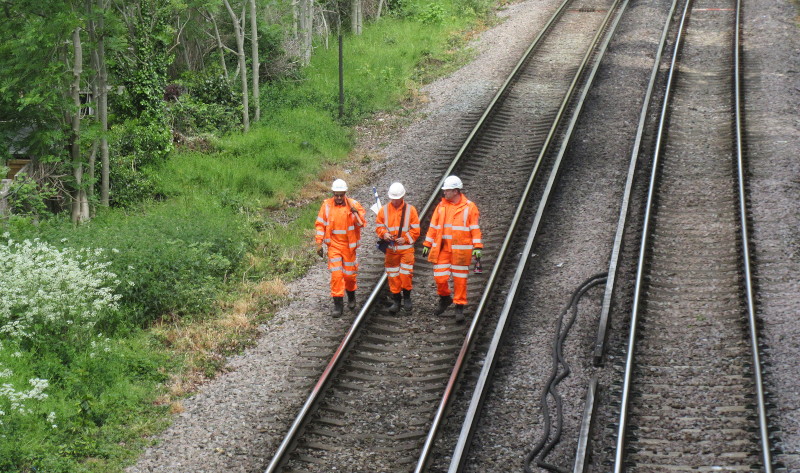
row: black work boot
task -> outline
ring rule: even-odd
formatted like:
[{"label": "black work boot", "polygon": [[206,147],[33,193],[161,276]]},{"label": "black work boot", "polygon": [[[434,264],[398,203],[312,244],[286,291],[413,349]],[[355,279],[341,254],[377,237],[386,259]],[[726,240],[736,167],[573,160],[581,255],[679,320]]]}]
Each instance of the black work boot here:
[{"label": "black work boot", "polygon": [[403,289],[403,302],[402,304],[405,311],[411,313],[412,309],[411,290],[409,290]]},{"label": "black work boot", "polygon": [[465,319],[463,311],[465,306],[466,305],[460,305],[456,304],[454,309],[455,315],[455,321],[458,323],[463,323]]},{"label": "black work boot", "polygon": [[346,291],[348,302],[348,309],[352,310],[356,308],[356,296],[355,291]]},{"label": "black work boot", "polygon": [[395,314],[400,310],[401,300],[401,294],[399,293],[395,293],[397,294],[392,293],[392,297],[393,301],[391,306],[387,309],[391,314]]},{"label": "black work boot", "polygon": [[442,315],[445,311],[452,303],[452,296],[438,296],[440,297],[438,306],[435,312],[435,315]]},{"label": "black work boot", "polygon": [[334,306],[331,313],[331,317],[338,318],[343,315],[343,297],[333,297]]}]

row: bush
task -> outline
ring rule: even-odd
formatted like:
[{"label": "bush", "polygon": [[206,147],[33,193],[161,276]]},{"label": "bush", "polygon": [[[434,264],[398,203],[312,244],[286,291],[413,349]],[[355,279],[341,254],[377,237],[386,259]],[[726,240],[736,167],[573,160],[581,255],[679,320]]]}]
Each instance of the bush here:
[{"label": "bush", "polygon": [[88,250],[58,249],[47,243],[39,240],[18,242],[9,241],[0,243],[0,287],[4,288],[0,296],[0,333],[20,342],[24,348],[44,347],[66,358],[70,352],[87,344],[96,324],[111,321],[117,309],[120,297],[112,291],[119,283],[115,274],[107,270],[111,263],[96,261],[103,250]]},{"label": "bush", "polygon": [[57,196],[58,192],[52,185],[46,182],[38,183],[24,173],[18,173],[11,185],[8,195],[8,202],[12,213],[16,215],[38,218],[43,217],[49,214],[46,201]]},{"label": "bush", "polygon": [[193,97],[200,102],[207,104],[217,104],[235,108],[240,103],[239,94],[236,93],[231,82],[224,77],[221,73],[215,73],[212,68],[212,72],[199,75],[187,75],[184,80],[187,85],[189,93]]},{"label": "bush", "polygon": [[206,103],[189,96],[183,96],[168,105],[167,111],[168,119],[173,130],[184,135],[196,135],[204,133],[218,133],[225,134],[240,127],[242,118],[240,105],[230,105],[214,103]]},{"label": "bush", "polygon": [[10,229],[20,238],[35,235],[59,248],[102,248],[110,263],[108,270],[116,274],[121,283],[117,289],[122,312],[126,315],[125,324],[143,326],[164,315],[181,315],[206,312],[211,309],[221,287],[243,258],[252,241],[252,231],[243,217],[232,213],[214,201],[209,202],[191,198],[184,198],[143,206],[132,216],[121,210],[113,210],[100,214],[92,221],[74,229],[67,219],[55,219],[35,227],[16,226]]}]

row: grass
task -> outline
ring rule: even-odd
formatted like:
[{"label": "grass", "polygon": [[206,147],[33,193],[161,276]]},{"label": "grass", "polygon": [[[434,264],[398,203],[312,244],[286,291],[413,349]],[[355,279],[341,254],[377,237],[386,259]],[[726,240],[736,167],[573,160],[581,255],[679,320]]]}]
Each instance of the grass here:
[{"label": "grass", "polygon": [[[182,400],[221,369],[226,357],[254,344],[259,327],[287,297],[286,282],[303,275],[313,262],[313,225],[320,199],[328,193],[329,183],[347,170],[350,186],[359,185],[358,168],[367,157],[353,154],[352,127],[375,113],[395,110],[400,103],[415,96],[418,85],[454,70],[469,59],[472,52],[464,48],[472,33],[467,26],[485,27],[478,15],[486,5],[474,0],[438,3],[403,1],[405,14],[368,25],[361,36],[345,37],[345,115],[338,118],[338,51],[319,46],[300,80],[262,86],[262,120],[249,131],[211,139],[209,151],[179,150],[151,174],[163,201],[149,202],[134,210],[101,212],[91,223],[74,229],[64,221],[9,228],[15,239],[38,237],[63,246],[115,248],[119,251],[108,254],[120,279],[134,283],[123,296],[123,310],[133,322],[112,339],[119,355],[115,362],[117,377],[110,376],[103,386],[95,385],[95,397],[74,401],[66,387],[52,394],[51,401],[64,402],[59,412],[72,410],[75,421],[92,418],[92,412],[121,412],[121,416],[106,415],[100,424],[94,422],[56,433],[40,426],[13,440],[36,446],[25,459],[3,465],[4,471],[101,472],[122,470],[149,441],[147,437],[163,429],[172,414],[182,412]],[[72,367],[54,367],[56,378]]]}]

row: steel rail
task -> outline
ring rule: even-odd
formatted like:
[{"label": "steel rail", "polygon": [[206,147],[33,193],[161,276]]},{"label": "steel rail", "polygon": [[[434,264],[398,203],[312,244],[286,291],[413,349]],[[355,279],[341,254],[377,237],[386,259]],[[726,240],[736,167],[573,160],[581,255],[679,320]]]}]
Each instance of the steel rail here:
[{"label": "steel rail", "polygon": [[[544,211],[549,201],[549,197],[557,178],[560,165],[589,90],[612,35],[625,8],[619,10],[611,32],[607,32],[609,21],[622,0],[615,0],[592,41],[573,80],[551,128],[548,138],[539,155],[537,162],[537,169],[548,152],[553,139],[570,102],[574,97],[574,92],[592,56],[597,53],[597,57],[593,67],[586,80],[566,131],[532,224],[516,270],[502,310],[469,406],[463,422],[461,432],[453,453],[448,472],[453,473],[462,471],[465,464],[469,446],[483,402],[496,359],[496,355],[512,309],[518,296],[517,290],[528,265],[535,237],[538,233]],[[536,176],[532,173],[514,219],[514,224],[506,239],[506,245],[511,239],[511,232],[516,226]],[[454,369],[447,387],[451,390],[463,365],[469,341],[465,340],[457,365],[458,371]],[[440,421],[449,402],[449,392],[446,392],[436,416]],[[416,473],[421,473],[425,464],[421,456]],[[432,444],[436,432],[431,430],[427,444]],[[605,33],[607,37],[598,51],[596,46]],[[481,310],[489,295],[487,291],[481,301]],[[473,328],[478,320],[473,320]]]},{"label": "steel rail", "polygon": [[[385,272],[374,287],[367,300],[343,338],[292,424],[264,473],[277,473],[288,459],[288,455],[300,435],[308,417],[315,409],[323,394],[332,382],[334,373],[338,368],[361,328],[388,279]],[[574,0],[564,0],[563,4],[551,18],[524,53],[522,57],[493,98],[440,179],[420,213],[425,217],[431,212],[440,195],[439,190],[443,184],[445,178],[451,174],[463,157],[466,151],[476,139],[503,96],[514,82],[534,49],[538,46],[545,34],[565,10],[565,6]],[[487,284],[494,284],[497,265],[496,263]],[[473,332],[475,324],[473,323],[469,330]]]},{"label": "steel rail", "polygon": [[483,129],[489,117],[494,111],[495,107],[505,93],[509,90],[510,86],[517,78],[521,70],[529,59],[533,50],[537,48],[554,23],[563,13],[566,9],[566,6],[575,0],[563,0],[563,2],[551,17],[523,54],[521,58],[493,98],[457,153],[455,158],[445,172],[435,188],[436,189],[427,202],[421,215],[427,215],[427,211],[431,208],[439,196],[438,190],[442,187],[444,181],[453,171],[463,155],[472,144],[478,135]]},{"label": "steel rail", "polygon": [[[423,446],[420,452],[414,472],[419,473],[423,472],[427,465],[437,433],[444,419],[446,410],[455,391],[456,384],[472,345],[477,337],[477,329],[483,317],[484,309],[487,303],[491,292],[497,280],[499,271],[508,253],[511,239],[520,219],[525,203],[529,196],[545,155],[544,151],[550,147],[550,143],[555,139],[556,129],[580,73],[583,69],[583,64],[573,80],[554,120],[554,124],[549,131],[521,197],[510,226],[486,284],[452,371]],[[513,71],[513,76],[517,75],[529,58],[532,52],[540,43],[555,23],[563,14],[574,0],[564,0],[531,44]],[[512,82],[510,77],[505,83],[504,88]],[[459,153],[463,152],[467,148],[466,144]]]},{"label": "steel rail", "polygon": [[638,262],[628,344],[620,410],[620,418],[617,437],[614,469],[615,473],[623,473],[623,458],[628,415],[628,407],[633,365],[633,356],[637,332],[638,315],[643,283],[644,262],[649,238],[651,214],[654,205],[655,191],[664,132],[666,126],[668,107],[670,100],[672,85],[676,69],[675,65],[683,42],[683,31],[687,22],[689,8],[693,0],[687,0],[682,15],[671,61],[663,104],[661,110],[647,198]]},{"label": "steel rail", "polygon": [[743,154],[742,101],[740,58],[741,0],[736,0],[736,21],[734,40],[734,90],[735,112],[735,131],[737,162],[737,175],[743,261],[744,281],[748,314],[749,330],[753,361],[753,372],[755,380],[763,467],[765,473],[772,473],[772,462],[763,383],[761,369],[755,311],[754,291],[752,281],[747,214],[745,177],[745,166]]},{"label": "steel rail", "polygon": [[602,365],[607,339],[607,334],[610,317],[610,311],[619,263],[620,256],[630,204],[636,168],[644,133],[645,125],[661,63],[663,54],[667,46],[667,40],[672,18],[677,8],[678,0],[673,0],[671,8],[663,29],[657,53],[654,62],[639,118],[638,126],[631,155],[618,221],[613,247],[609,262],[608,276],[601,308],[593,358],[593,362],[596,367]]}]

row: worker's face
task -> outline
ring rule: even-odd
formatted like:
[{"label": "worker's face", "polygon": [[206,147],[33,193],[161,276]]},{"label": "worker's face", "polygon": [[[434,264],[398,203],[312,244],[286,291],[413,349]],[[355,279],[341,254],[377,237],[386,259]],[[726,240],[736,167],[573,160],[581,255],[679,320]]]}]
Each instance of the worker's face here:
[{"label": "worker's face", "polygon": [[401,198],[399,199],[391,199],[390,201],[392,205],[396,208],[400,208],[401,207],[403,203],[403,199]]},{"label": "worker's face", "polygon": [[346,192],[342,191],[335,191],[337,192],[333,192],[334,201],[336,205],[344,205],[345,196]]},{"label": "worker's face", "polygon": [[459,197],[460,193],[459,189],[445,189],[444,191],[443,189],[444,197],[445,199],[452,203],[454,203],[458,202]]}]

